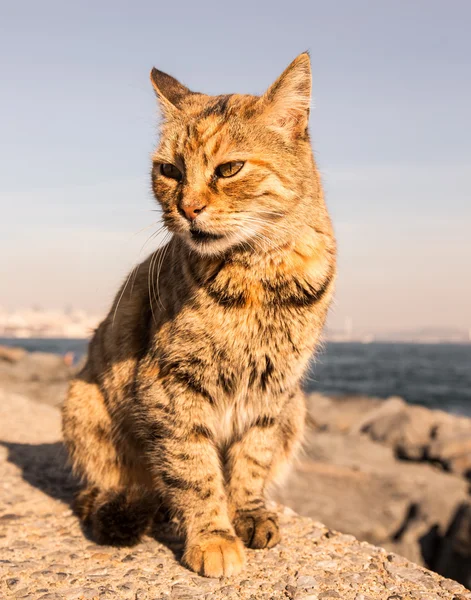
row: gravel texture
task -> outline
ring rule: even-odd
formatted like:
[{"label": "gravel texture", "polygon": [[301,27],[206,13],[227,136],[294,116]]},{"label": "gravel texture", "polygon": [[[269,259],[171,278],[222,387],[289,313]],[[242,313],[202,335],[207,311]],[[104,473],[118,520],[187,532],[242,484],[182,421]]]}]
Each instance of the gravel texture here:
[{"label": "gravel texture", "polygon": [[154,537],[149,537],[133,549],[120,549],[96,545],[84,535],[69,505],[74,486],[64,465],[64,455],[60,440],[60,418],[58,410],[0,390],[0,598],[21,598],[33,600],[130,599],[135,600],[211,598],[231,599],[362,600],[471,600],[471,593],[455,582],[443,578],[382,549],[357,541],[351,536],[339,534],[310,519],[299,517],[289,509],[280,508],[283,542],[269,551],[248,551],[248,567],[238,578],[217,580],[199,577],[180,565],[181,543],[167,524],[156,524]]}]

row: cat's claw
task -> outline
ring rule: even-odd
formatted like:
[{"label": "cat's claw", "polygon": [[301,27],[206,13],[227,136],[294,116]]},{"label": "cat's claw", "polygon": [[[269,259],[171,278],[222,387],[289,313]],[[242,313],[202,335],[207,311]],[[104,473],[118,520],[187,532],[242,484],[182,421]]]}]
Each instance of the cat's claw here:
[{"label": "cat's claw", "polygon": [[188,543],[183,557],[183,561],[189,568],[203,576],[216,578],[224,576],[229,577],[238,574],[242,569],[245,563],[245,552],[242,544],[240,540],[234,536],[229,537],[211,536]]}]

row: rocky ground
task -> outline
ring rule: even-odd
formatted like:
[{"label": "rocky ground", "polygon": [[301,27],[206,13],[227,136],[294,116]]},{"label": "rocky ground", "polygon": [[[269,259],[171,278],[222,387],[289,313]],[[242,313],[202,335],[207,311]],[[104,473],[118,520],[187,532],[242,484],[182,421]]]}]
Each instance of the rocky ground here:
[{"label": "rocky ground", "polygon": [[[458,600],[471,597],[462,587],[428,572],[391,553],[396,552],[471,587],[471,514],[469,497],[471,420],[407,405],[399,399],[384,401],[363,398],[335,399],[317,395],[309,396],[309,432],[305,451],[285,487],[274,493],[274,498],[315,521],[296,516],[291,509],[281,509],[284,534],[284,543],[269,551],[250,551],[249,565],[242,577],[228,581],[202,579],[187,571],[177,562],[182,545],[166,525],[159,524],[154,536],[132,550],[97,546],[84,536],[69,506],[75,486],[67,471],[60,436],[60,417],[58,407],[72,370],[59,358],[0,350],[0,548],[0,598],[199,598],[282,598],[392,600],[448,598]],[[387,552],[355,540],[352,536],[333,533],[333,528],[387,548]]]},{"label": "rocky ground", "polygon": [[297,516],[291,509],[279,508],[283,534],[283,542],[269,551],[250,551],[247,569],[241,576],[225,580],[202,578],[182,567],[179,561],[181,542],[165,524],[157,524],[155,534],[133,549],[120,549],[96,545],[83,534],[70,507],[74,485],[65,466],[63,449],[60,440],[60,416],[57,408],[39,404],[21,396],[0,391],[0,548],[0,597],[34,600],[130,599],[135,600],[199,598],[203,599],[390,600],[471,600],[471,593],[457,583],[414,565],[405,559],[369,544],[357,542],[353,536],[336,533],[317,522]]}]

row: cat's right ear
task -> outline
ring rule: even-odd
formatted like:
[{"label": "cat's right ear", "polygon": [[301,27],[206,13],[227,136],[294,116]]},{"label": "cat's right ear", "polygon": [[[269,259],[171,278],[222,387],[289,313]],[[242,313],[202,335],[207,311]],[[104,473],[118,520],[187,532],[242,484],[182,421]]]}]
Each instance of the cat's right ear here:
[{"label": "cat's right ear", "polygon": [[260,99],[260,103],[263,109],[265,117],[270,127],[281,134],[291,137],[306,130],[308,124],[311,95],[311,67],[309,54],[305,52],[297,57],[285,70],[282,74]]},{"label": "cat's right ear", "polygon": [[182,100],[188,95],[192,93],[190,90],[173,77],[155,68],[151,69],[150,78],[154,89],[165,117],[170,118],[175,116],[179,111]]}]

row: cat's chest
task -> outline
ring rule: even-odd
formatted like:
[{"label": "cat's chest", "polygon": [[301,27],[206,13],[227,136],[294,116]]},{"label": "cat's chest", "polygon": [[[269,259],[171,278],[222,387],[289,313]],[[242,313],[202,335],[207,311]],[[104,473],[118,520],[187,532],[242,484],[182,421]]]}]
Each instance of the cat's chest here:
[{"label": "cat's chest", "polygon": [[245,397],[260,398],[269,395],[279,395],[299,379],[314,347],[317,337],[311,319],[300,316],[294,318],[280,310],[230,310],[207,306],[183,315],[172,328],[172,335],[165,340],[165,354],[172,356],[172,361],[184,365],[186,370],[190,369],[209,391],[219,398],[231,399],[232,404]]},{"label": "cat's chest", "polygon": [[253,386],[257,380],[263,391],[269,379],[275,375],[279,378],[296,366],[299,361],[304,362],[305,357],[310,354],[314,345],[314,335],[309,319],[294,318],[279,311],[275,314],[272,310],[266,314],[260,311],[253,315],[246,315],[238,321],[224,325],[217,331],[215,337],[227,359],[226,363],[228,367],[231,365],[247,378],[249,386]]},{"label": "cat's chest", "polygon": [[258,278],[247,276],[247,270],[239,272],[229,269],[216,272],[211,278],[207,278],[187,296],[188,300],[165,326],[158,344],[164,356],[164,362],[173,365],[204,387],[210,397],[223,398],[225,405],[237,406],[246,397],[253,402],[268,396],[278,397],[297,384],[317,343],[323,320],[321,310],[329,280],[313,280],[300,275],[269,277],[265,274]]}]

